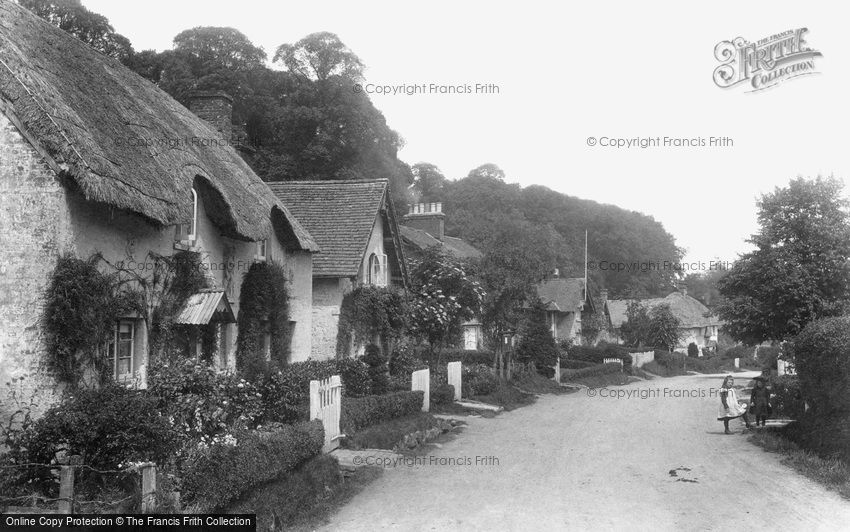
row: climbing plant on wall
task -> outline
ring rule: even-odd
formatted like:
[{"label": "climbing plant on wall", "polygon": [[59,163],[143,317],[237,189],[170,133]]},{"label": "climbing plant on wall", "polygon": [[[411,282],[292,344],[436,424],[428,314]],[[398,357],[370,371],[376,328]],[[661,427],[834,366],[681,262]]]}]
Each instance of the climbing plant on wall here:
[{"label": "climbing plant on wall", "polygon": [[115,318],[129,305],[128,301],[116,295],[117,276],[103,273],[97,268],[102,259],[100,255],[96,254],[85,260],[69,255],[59,257],[46,291],[43,319],[47,350],[44,362],[48,370],[61,382],[74,386],[78,385],[86,369],[91,367],[100,377],[106,373],[104,346],[112,334]]},{"label": "climbing plant on wall", "polygon": [[[270,363],[274,365],[283,365],[288,361],[290,349],[290,333],[289,320],[290,308],[286,274],[283,266],[276,262],[255,262],[246,273],[241,284],[239,314],[237,318],[238,335],[237,340],[237,368],[248,376],[255,375]],[[270,338],[270,360],[267,360],[264,348],[266,332]]]},{"label": "climbing plant on wall", "polygon": [[340,311],[337,340],[337,357],[345,357],[351,354],[352,344],[364,344],[380,341],[385,352],[389,351],[388,346],[390,342],[401,337],[407,329],[408,304],[404,292],[392,287],[380,287],[368,285],[361,285],[344,296]]}]

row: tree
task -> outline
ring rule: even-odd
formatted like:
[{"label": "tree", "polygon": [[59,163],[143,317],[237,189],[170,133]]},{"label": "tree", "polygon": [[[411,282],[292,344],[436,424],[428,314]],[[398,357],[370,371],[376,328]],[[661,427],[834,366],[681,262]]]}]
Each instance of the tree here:
[{"label": "tree", "polygon": [[547,322],[547,315],[545,306],[537,299],[528,311],[517,350],[517,360],[521,363],[534,363],[537,370],[544,370],[547,374],[558,361],[558,349]]},{"label": "tree", "polygon": [[554,237],[552,230],[536,228],[526,222],[505,218],[499,220],[492,236],[486,243],[480,269],[480,276],[485,293],[482,316],[482,323],[496,349],[495,367],[502,377],[510,378],[510,351],[506,360],[502,342],[503,334],[516,330],[523,317],[523,304],[534,296],[536,284],[552,273],[556,262],[553,243]]},{"label": "tree", "polygon": [[679,327],[681,322],[672,312],[669,304],[660,304],[649,307],[638,301],[632,301],[627,306],[627,318],[620,330],[625,343],[632,347],[661,347],[671,351],[677,346],[680,336]]},{"label": "tree", "polygon": [[470,171],[467,177],[473,178],[478,177],[493,179],[504,181],[505,177],[505,172],[497,165],[493,163],[488,163],[481,165]]},{"label": "tree", "polygon": [[365,67],[361,60],[334,34],[329,32],[312,33],[293,44],[283,44],[278,47],[272,61],[282,63],[289,71],[314,81],[323,81],[335,76],[342,77],[352,81],[360,80]]},{"label": "tree", "polygon": [[19,0],[19,4],[38,16],[81,40],[100,52],[111,57],[124,61],[133,56],[133,50],[129,40],[121,34],[116,33],[106,17],[88,10],[81,4],[80,0]]},{"label": "tree", "polygon": [[447,180],[438,167],[430,163],[421,162],[414,165],[411,170],[413,177],[413,192],[416,197],[415,201],[426,203],[435,202],[441,202],[445,201],[445,187]]},{"label": "tree", "polygon": [[413,263],[411,271],[411,282],[413,289],[413,295],[411,307],[410,332],[416,337],[428,343],[432,351],[440,351],[445,347],[459,342],[462,331],[462,324],[480,313],[484,292],[479,283],[473,279],[469,266],[452,256],[445,253],[435,246],[424,251],[421,257]]},{"label": "tree", "polygon": [[839,179],[819,177],[813,180],[800,178],[791,181],[788,186],[762,196],[758,202],[758,218],[760,229],[749,241],[757,247],[754,251],[744,254],[718,283],[719,292],[726,299],[717,309],[720,318],[726,322],[725,329],[736,340],[749,344],[783,340],[795,336],[812,320],[844,314],[850,307],[850,217],[847,200],[842,197],[843,184]]}]

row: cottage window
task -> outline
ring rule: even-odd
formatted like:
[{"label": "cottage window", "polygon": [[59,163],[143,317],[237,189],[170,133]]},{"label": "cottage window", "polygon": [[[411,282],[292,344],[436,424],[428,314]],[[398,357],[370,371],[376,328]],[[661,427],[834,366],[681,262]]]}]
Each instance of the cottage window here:
[{"label": "cottage window", "polygon": [[196,190],[193,187],[192,192],[192,196],[193,210],[191,222],[186,224],[178,224],[176,227],[176,235],[175,240],[181,243],[190,245],[194,244],[196,237],[197,222],[198,198]]},{"label": "cottage window", "polygon": [[113,336],[107,347],[108,360],[113,370],[113,377],[117,380],[121,380],[132,377],[134,365],[135,331],[135,323],[131,320],[119,320],[115,325],[113,332]]},{"label": "cottage window", "polygon": [[267,261],[267,239],[264,239],[257,241],[256,246],[255,260],[260,261]]},{"label": "cottage window", "polygon": [[384,254],[376,254],[374,253],[370,255],[369,264],[369,269],[368,284],[375,286],[387,286],[387,256]]}]

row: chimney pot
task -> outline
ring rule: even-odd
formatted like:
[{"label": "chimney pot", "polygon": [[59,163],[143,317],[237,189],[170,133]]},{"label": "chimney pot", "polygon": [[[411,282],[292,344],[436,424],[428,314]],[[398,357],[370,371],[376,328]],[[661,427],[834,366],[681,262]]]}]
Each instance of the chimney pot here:
[{"label": "chimney pot", "polygon": [[444,223],[445,215],[441,212],[440,203],[418,203],[410,206],[408,215],[404,216],[403,223],[408,226],[424,231],[439,241],[443,241],[444,235]]}]

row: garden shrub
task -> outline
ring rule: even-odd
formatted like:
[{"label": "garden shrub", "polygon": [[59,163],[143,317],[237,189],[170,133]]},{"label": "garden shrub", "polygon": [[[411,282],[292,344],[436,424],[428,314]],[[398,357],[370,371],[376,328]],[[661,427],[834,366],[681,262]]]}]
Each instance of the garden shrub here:
[{"label": "garden shrub", "polygon": [[584,378],[621,372],[622,369],[620,364],[612,363],[607,363],[570,371],[568,376],[571,380]]},{"label": "garden shrub", "polygon": [[389,388],[388,371],[387,361],[381,352],[380,347],[374,344],[370,344],[365,348],[365,352],[361,359],[368,367],[368,372],[371,383],[371,388],[372,394],[380,395],[387,392]]},{"label": "garden shrub", "polygon": [[590,367],[596,364],[592,362],[581,360],[569,359],[565,358],[561,358],[560,363],[561,369],[578,369]]},{"label": "garden shrub", "polygon": [[117,469],[120,464],[139,461],[163,462],[176,451],[178,439],[167,418],[159,412],[156,398],[143,391],[133,390],[114,384],[91,390],[78,390],[68,396],[59,404],[51,408],[22,435],[22,443],[26,451],[28,462],[50,464],[61,449],[68,455],[81,455],[83,463],[99,469]]},{"label": "garden shrub", "polygon": [[283,425],[270,432],[262,431],[245,432],[237,435],[235,442],[222,442],[200,448],[188,458],[183,468],[181,492],[184,501],[195,510],[202,512],[221,508],[256,486],[276,478],[291,471],[310,458],[320,454],[324,439],[324,430],[321,421],[313,421],[292,425]]},{"label": "garden shrub", "polygon": [[777,369],[777,361],[782,353],[782,346],[765,346],[759,348],[757,352],[754,356],[757,356],[757,364],[763,369],[768,369],[772,370]]},{"label": "garden shrub", "polygon": [[615,344],[600,343],[598,346],[586,346],[578,345],[569,347],[568,357],[573,360],[581,360],[598,364],[602,364],[604,358],[618,358],[622,360],[624,364],[630,365],[632,362],[631,352],[641,352],[649,350],[649,348],[633,350],[623,346]]},{"label": "garden shrub", "polygon": [[208,439],[234,428],[252,428],[262,421],[268,421],[261,387],[231,373],[220,372],[196,358],[190,358],[185,360],[155,361],[151,364],[148,391],[158,399],[158,408],[172,419],[175,427],[184,437],[195,440]]},{"label": "garden shrub", "polygon": [[442,384],[436,387],[432,386],[430,390],[430,402],[436,405],[452,403],[454,400],[454,385]]},{"label": "garden shrub", "polygon": [[277,421],[287,423],[306,420],[309,412],[309,384],[311,380],[321,380],[337,374],[341,376],[342,384],[342,396],[359,397],[371,394],[372,383],[367,366],[360,360],[347,358],[322,361],[307,361],[288,364],[279,370],[266,375],[259,385],[263,399],[263,416],[266,421]]},{"label": "garden shrub", "polygon": [[771,391],[774,395],[771,399],[772,410],[772,415],[776,417],[783,417],[797,420],[801,418],[805,410],[801,391],[799,378],[795,375],[787,375],[771,378]]},{"label": "garden shrub", "polygon": [[687,351],[688,356],[693,357],[699,357],[700,353],[700,352],[699,348],[696,343],[692,342],[688,344]]},{"label": "garden shrub", "polygon": [[736,345],[726,350],[719,355],[725,359],[730,359],[739,358],[743,361],[745,359],[752,359],[753,357],[754,347],[741,345]]},{"label": "garden shrub", "polygon": [[244,276],[240,290],[238,322],[237,351],[237,367],[248,377],[252,379],[257,375],[264,373],[269,364],[263,351],[266,326],[270,334],[271,365],[281,367],[289,358],[290,340],[289,314],[290,306],[286,275],[283,265],[273,261],[265,262],[254,262]]},{"label": "garden shrub", "polygon": [[387,342],[400,338],[407,327],[407,298],[402,291],[394,287],[381,287],[369,285],[361,285],[345,295],[341,304],[338,326],[336,353],[337,357],[347,357],[350,353],[352,344],[365,344],[377,336]]},{"label": "garden shrub", "polygon": [[473,364],[468,366],[464,365],[462,369],[462,396],[467,397],[491,394],[500,386],[501,382],[500,378],[494,373],[490,366],[482,364]]},{"label": "garden shrub", "polygon": [[367,426],[421,411],[423,401],[424,391],[402,391],[383,395],[374,395],[356,398],[350,397],[344,397],[342,401],[340,425],[343,432],[353,432]]},{"label": "garden shrub", "polygon": [[807,325],[794,341],[793,348],[797,373],[799,377],[801,392],[811,407],[810,416],[826,419],[838,417],[850,417],[850,344],[850,317],[820,319]]}]

